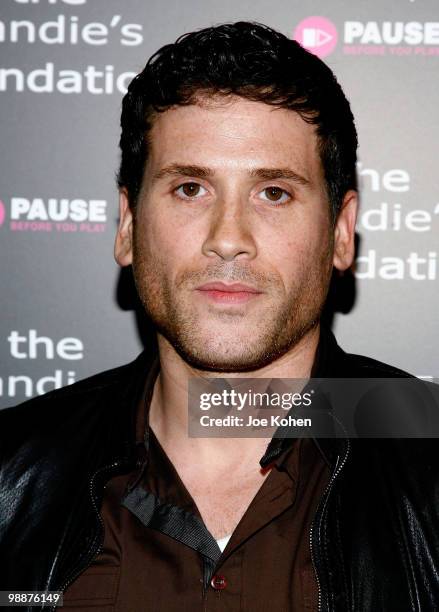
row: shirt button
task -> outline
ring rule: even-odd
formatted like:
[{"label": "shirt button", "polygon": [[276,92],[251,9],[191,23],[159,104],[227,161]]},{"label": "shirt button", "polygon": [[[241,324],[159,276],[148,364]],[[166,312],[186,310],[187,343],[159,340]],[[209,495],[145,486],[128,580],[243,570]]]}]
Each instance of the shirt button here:
[{"label": "shirt button", "polygon": [[227,584],[226,580],[223,576],[219,575],[214,575],[211,580],[210,583],[212,587],[216,590],[222,590],[226,588]]}]

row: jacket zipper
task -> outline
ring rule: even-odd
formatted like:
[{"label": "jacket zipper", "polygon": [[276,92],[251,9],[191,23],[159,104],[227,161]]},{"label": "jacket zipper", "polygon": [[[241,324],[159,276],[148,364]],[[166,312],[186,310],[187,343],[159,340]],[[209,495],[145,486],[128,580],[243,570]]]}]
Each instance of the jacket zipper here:
[{"label": "jacket zipper", "polygon": [[[92,545],[88,552],[90,556],[89,560],[85,566],[79,568],[75,571],[73,571],[60,589],[56,589],[64,593],[65,589],[84,571],[91,565],[95,557],[95,555],[99,553],[102,547],[104,531],[104,524],[96,503],[94,487],[95,485],[95,479],[97,475],[106,471],[119,467],[124,463],[122,459],[102,467],[95,471],[89,483],[89,491],[93,506],[94,509],[99,522],[100,530],[99,538],[97,539],[98,545],[96,548],[96,540]],[[55,612],[57,606],[56,604],[48,609]]]},{"label": "jacket zipper", "polygon": [[335,480],[343,468],[347,460],[350,450],[350,443],[349,438],[346,438],[347,442],[346,446],[346,450],[342,460],[339,463],[340,455],[338,455],[335,467],[330,480],[327,485],[321,502],[319,515],[316,514],[310,528],[310,547],[312,563],[314,568],[318,589],[318,612],[321,612],[322,606],[322,594],[321,585],[316,566],[314,555],[312,540],[314,526],[322,517]]}]

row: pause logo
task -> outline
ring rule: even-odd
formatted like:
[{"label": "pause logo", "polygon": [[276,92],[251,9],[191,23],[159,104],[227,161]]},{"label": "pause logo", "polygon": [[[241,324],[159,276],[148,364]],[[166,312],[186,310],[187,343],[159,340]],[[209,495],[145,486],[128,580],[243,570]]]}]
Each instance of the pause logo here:
[{"label": "pause logo", "polygon": [[330,54],[336,47],[338,37],[336,28],[334,24],[326,18],[317,16],[312,16],[301,21],[297,26],[294,33],[294,39],[298,41],[302,46],[319,57],[324,57]]}]

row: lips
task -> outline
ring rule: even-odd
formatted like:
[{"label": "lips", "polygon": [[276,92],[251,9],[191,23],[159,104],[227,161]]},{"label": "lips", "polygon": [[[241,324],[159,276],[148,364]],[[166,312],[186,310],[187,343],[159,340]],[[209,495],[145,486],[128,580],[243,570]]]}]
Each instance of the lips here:
[{"label": "lips", "polygon": [[197,290],[204,291],[217,291],[231,293],[245,292],[248,293],[254,293],[256,294],[261,292],[251,286],[239,283],[227,284],[220,282],[211,282],[213,283],[208,283],[201,286],[197,287]]},{"label": "lips", "polygon": [[196,288],[209,302],[224,305],[240,305],[256,299],[262,292],[251,286],[240,283],[227,284],[222,282],[210,282]]}]

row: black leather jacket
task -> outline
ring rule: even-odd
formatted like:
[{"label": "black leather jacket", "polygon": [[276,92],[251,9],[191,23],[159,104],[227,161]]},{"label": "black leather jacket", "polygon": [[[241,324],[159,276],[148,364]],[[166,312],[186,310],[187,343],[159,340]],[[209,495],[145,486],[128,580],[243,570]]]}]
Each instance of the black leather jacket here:
[{"label": "black leather jacket", "polygon": [[[0,412],[0,590],[29,590],[48,591],[63,590],[93,561],[103,541],[103,526],[99,511],[104,485],[110,477],[132,470],[136,466],[135,431],[136,404],[144,385],[146,373],[154,358],[143,352],[133,363],[114,369]],[[331,469],[332,475],[312,523],[310,543],[319,589],[319,609],[326,612],[432,611],[439,609],[439,448],[435,439],[328,439],[315,441]],[[406,376],[401,371],[366,357],[347,354],[338,346],[331,332],[322,332],[318,355],[326,377],[385,377]]]}]

